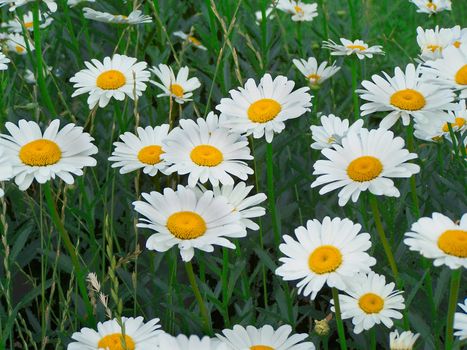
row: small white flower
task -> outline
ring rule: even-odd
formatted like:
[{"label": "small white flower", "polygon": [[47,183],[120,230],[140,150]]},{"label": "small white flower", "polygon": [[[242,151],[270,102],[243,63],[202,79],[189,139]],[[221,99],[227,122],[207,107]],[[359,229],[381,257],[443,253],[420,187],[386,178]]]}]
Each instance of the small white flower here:
[{"label": "small white flower", "polygon": [[180,68],[176,78],[172,68],[164,64],[161,64],[157,67],[153,67],[149,69],[160,79],[161,83],[151,80],[150,82],[163,90],[162,94],[157,95],[157,97],[166,96],[172,96],[176,102],[182,104],[185,102],[190,101],[194,90],[198,89],[201,85],[200,81],[196,77],[188,78],[189,70],[187,66]]},{"label": "small white flower", "polygon": [[457,48],[459,48],[463,43],[467,45],[467,28],[462,28],[458,25],[452,28],[451,29],[453,42],[451,43]]},{"label": "small white flower", "polygon": [[[15,18],[15,19],[4,22],[1,25],[2,28],[6,28],[10,32],[18,33],[22,33],[23,26],[29,31],[33,31],[33,13],[30,11],[23,15],[21,21]],[[46,14],[39,13],[40,28],[46,28],[52,23],[53,19]]]},{"label": "small white flower", "polygon": [[303,1],[287,0],[279,0],[276,6],[278,10],[288,13],[292,15],[291,19],[294,21],[311,21],[318,16],[317,9],[318,5],[316,3],[308,4],[301,2]]},{"label": "small white flower", "polygon": [[[9,11],[14,11],[19,7],[31,2],[35,1],[37,0],[2,0],[1,4],[0,2],[0,7],[9,4],[7,5],[10,5]],[[55,0],[42,0],[41,2],[45,3],[50,11],[55,13],[57,9],[57,5]]]},{"label": "small white flower", "polygon": [[8,51],[12,51],[20,55],[26,55],[27,53],[27,45],[32,52],[35,48],[33,43],[32,42],[28,40],[28,46],[23,36],[20,34],[16,33],[14,34],[10,34],[6,35],[6,42],[8,50]]},{"label": "small white flower", "polygon": [[313,57],[309,57],[307,61],[303,59],[293,59],[293,63],[299,70],[309,81],[311,85],[316,86],[321,85],[324,81],[328,79],[337,73],[341,68],[336,66],[334,63],[330,66],[328,66],[326,61],[323,62],[318,66],[317,60]]},{"label": "small white flower", "polygon": [[451,11],[451,0],[409,0],[417,6],[417,12],[421,13],[425,13],[431,15],[444,11]]},{"label": "small white flower", "polygon": [[6,64],[10,63],[10,59],[6,57],[3,53],[0,52],[0,71],[2,70],[6,70],[8,69],[8,65]]},{"label": "small white flower", "polygon": [[412,350],[416,341],[420,335],[419,333],[415,334],[410,331],[405,331],[401,333],[399,333],[396,329],[395,331],[390,333],[390,350]]},{"label": "small white flower", "polygon": [[[266,18],[266,20],[271,20],[276,16],[272,13],[274,9],[273,7],[268,7],[265,12]],[[256,16],[257,23],[261,23],[262,19],[262,11],[256,11],[255,14],[255,18]]]},{"label": "small white flower", "polygon": [[319,150],[332,147],[335,144],[341,144],[341,141],[350,131],[358,134],[364,123],[362,119],[358,120],[349,127],[349,119],[342,119],[332,114],[328,116],[322,115],[320,119],[322,126],[314,125],[310,127],[312,134],[312,138],[315,142],[311,144],[311,148]]},{"label": "small white flower", "polygon": [[187,34],[181,31],[177,31],[172,34],[190,43],[197,48],[203,50],[207,50],[207,48],[206,47],[202,45],[201,41],[192,35],[191,34]]},{"label": "small white flower", "polygon": [[460,341],[467,339],[467,297],[462,305],[462,303],[458,304],[460,308],[461,308],[463,312],[459,312],[455,313],[454,320],[454,329],[457,331],[453,334],[458,337]]},{"label": "small white flower", "polygon": [[141,14],[143,11],[137,10],[132,11],[128,16],[124,15],[116,14],[112,14],[105,12],[97,11],[87,7],[84,7],[83,10],[85,18],[105,23],[128,24],[135,25],[133,24],[152,23],[152,19],[151,16]]},{"label": "small white flower", "polygon": [[168,334],[162,334],[159,338],[159,345],[158,350],[228,350],[227,345],[222,343],[216,338],[211,338],[207,336],[200,338],[196,335],[191,335],[188,337],[184,335],[179,335],[175,337]]},{"label": "small white flower", "polygon": [[421,50],[420,58],[424,61],[431,60],[435,60],[439,58],[443,57],[443,50],[447,47],[453,44],[453,33],[451,29],[445,28],[440,29],[437,25],[434,29],[428,29],[424,30],[420,25],[417,29],[417,42]]},{"label": "small white flower", "polygon": [[331,55],[338,56],[348,56],[352,54],[356,54],[359,59],[361,60],[367,57],[371,58],[375,55],[384,55],[384,52],[382,50],[382,46],[378,45],[373,46],[369,47],[364,41],[360,40],[351,41],[344,38],[340,38],[341,44],[343,45],[340,45],[331,40],[325,41],[323,43],[323,48],[331,49]]}]

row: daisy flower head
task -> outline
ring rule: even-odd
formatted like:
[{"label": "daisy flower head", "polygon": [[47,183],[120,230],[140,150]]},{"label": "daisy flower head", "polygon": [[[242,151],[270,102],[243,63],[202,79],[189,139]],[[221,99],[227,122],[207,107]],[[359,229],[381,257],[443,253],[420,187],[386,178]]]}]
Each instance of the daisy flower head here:
[{"label": "daisy flower head", "polygon": [[275,330],[272,326],[268,325],[258,328],[251,326],[244,327],[240,325],[234,325],[232,329],[223,329],[222,334],[217,334],[217,336],[221,341],[230,346],[231,350],[315,350],[315,345],[311,342],[303,342],[309,336],[306,334],[292,334],[292,327],[289,325],[283,325]]},{"label": "daisy flower head", "polygon": [[80,127],[70,123],[60,129],[60,121],[56,119],[42,132],[40,126],[34,121],[19,120],[18,126],[8,121],[5,126],[10,134],[0,134],[0,147],[4,146],[4,155],[8,158],[13,170],[13,176],[20,190],[24,191],[29,188],[34,179],[41,184],[58,177],[68,184],[74,184],[73,175],[78,176],[83,175],[83,167],[96,166],[96,160],[91,156],[97,153],[97,148],[93,144],[94,139]]},{"label": "daisy flower head", "polygon": [[115,149],[108,161],[114,162],[112,165],[113,168],[120,168],[120,174],[125,174],[142,168],[144,173],[150,176],[154,176],[159,172],[165,174],[168,166],[167,162],[160,158],[163,152],[163,142],[167,136],[169,131],[169,124],[162,124],[164,125],[154,127],[148,126],[145,128],[137,127],[137,135],[130,132],[126,132],[120,136],[121,142],[114,142]]},{"label": "daisy flower head", "polygon": [[201,41],[191,34],[187,34],[181,31],[177,31],[172,34],[177,37],[178,37],[191,44],[198,49],[204,50],[208,50],[207,49],[206,47],[202,45]]},{"label": "daisy flower head", "polygon": [[163,193],[154,192],[141,194],[145,201],[137,201],[133,203],[135,210],[143,216],[137,226],[150,229],[156,232],[148,238],[146,245],[147,249],[165,252],[174,246],[178,246],[183,261],[190,261],[194,255],[194,248],[207,252],[213,252],[214,244],[235,250],[235,245],[227,238],[240,238],[246,236],[246,228],[240,223],[241,218],[240,214],[234,211],[225,198],[221,196],[215,197],[213,191],[206,191],[200,197],[194,189],[179,185],[176,191],[170,188],[165,188]]},{"label": "daisy flower head", "polygon": [[[31,2],[35,2],[37,0],[2,0],[1,4],[0,2],[0,7],[6,5],[10,5],[9,11],[14,11],[19,7]],[[57,5],[55,0],[42,0],[41,2],[45,4],[51,12],[56,12],[57,8]]]},{"label": "daisy flower head", "polygon": [[417,6],[417,12],[420,13],[425,13],[430,15],[436,14],[443,11],[451,11],[451,0],[409,0]]},{"label": "daisy flower head", "polygon": [[325,217],[321,223],[317,220],[308,220],[306,227],[300,226],[295,231],[296,240],[288,235],[284,235],[284,242],[278,247],[286,256],[279,259],[282,265],[276,269],[275,274],[281,276],[285,281],[297,280],[298,293],[307,296],[314,300],[324,285],[342,290],[346,288],[345,279],[354,275],[359,272],[370,272],[370,267],[376,264],[376,260],[366,252],[371,246],[370,234],[366,233],[360,233],[361,224],[354,224],[350,219],[345,219]]},{"label": "daisy flower head", "polygon": [[364,116],[378,112],[390,112],[380,121],[380,127],[388,129],[392,127],[401,117],[403,125],[409,125],[411,116],[416,120],[425,121],[430,121],[444,116],[449,118],[449,114],[442,112],[445,110],[452,110],[456,108],[453,102],[455,95],[450,89],[435,85],[422,77],[420,67],[416,67],[412,64],[408,64],[404,71],[398,67],[395,68],[395,72],[393,78],[384,72],[384,78],[378,75],[372,75],[372,81],[366,80],[362,82],[363,89],[357,90],[363,100],[368,101],[361,106],[361,115]]},{"label": "daisy flower head", "polygon": [[15,34],[8,34],[6,37],[6,43],[8,51],[12,51],[18,54],[19,55],[26,55],[27,53],[27,47],[29,46],[30,51],[34,51],[35,48],[33,43],[29,40],[28,40],[27,44],[26,41],[22,35],[17,33],[13,33]]},{"label": "daisy flower head", "polygon": [[332,40],[324,41],[323,44],[323,48],[331,49],[331,55],[338,56],[348,56],[354,54],[361,60],[365,58],[371,58],[375,55],[384,55],[384,52],[382,50],[382,46],[378,45],[372,46],[371,47],[363,41],[359,40],[351,41],[344,38],[340,38],[341,45],[336,43]]},{"label": "daisy flower head", "polygon": [[6,57],[3,53],[0,52],[0,71],[2,70],[6,70],[8,69],[8,65],[6,64],[10,63],[10,59]]},{"label": "daisy flower head", "polygon": [[312,105],[308,87],[303,87],[293,91],[295,85],[294,81],[289,80],[284,76],[278,76],[273,80],[270,74],[265,74],[257,86],[253,79],[248,79],[244,87],[240,87],[236,90],[230,90],[230,98],[222,98],[220,102],[215,108],[221,112],[220,120],[222,125],[246,136],[251,135],[255,138],[262,138],[264,135],[268,144],[272,142],[274,134],[282,132],[285,127],[285,120],[297,118],[309,111]]},{"label": "daisy flower head", "polygon": [[194,90],[198,89],[201,85],[200,81],[196,77],[188,78],[189,69],[186,65],[180,69],[176,77],[172,68],[164,64],[159,64],[159,66],[150,68],[150,69],[159,79],[161,83],[150,80],[150,82],[163,90],[163,93],[158,95],[157,97],[166,96],[170,96],[174,98],[176,102],[182,104],[185,102],[190,101]]},{"label": "daisy flower head", "polygon": [[74,7],[84,2],[94,2],[97,0],[68,0],[67,3],[68,6],[73,7]]},{"label": "daisy flower head", "polygon": [[463,43],[467,45],[467,28],[462,28],[458,25],[452,28],[451,27],[452,37],[452,43],[456,48],[460,48],[460,47]]},{"label": "daisy flower head", "polygon": [[175,172],[182,176],[188,174],[188,186],[195,187],[198,182],[203,183],[209,182],[214,186],[235,184],[232,175],[242,180],[247,180],[248,176],[254,173],[245,161],[253,159],[246,139],[240,137],[240,135],[222,127],[217,116],[211,112],[206,119],[200,118],[196,121],[184,119],[180,120],[180,125],[170,132],[164,143],[164,153],[160,157],[170,165],[167,171],[171,173]]},{"label": "daisy flower head", "polygon": [[84,69],[75,74],[69,81],[74,83],[74,86],[77,90],[73,93],[72,97],[88,93],[89,95],[87,102],[91,110],[97,105],[102,108],[108,105],[112,98],[122,101],[127,96],[132,99],[139,98],[146,89],[146,82],[148,82],[150,77],[150,72],[146,70],[147,62],[137,62],[137,59],[123,55],[116,54],[112,57],[105,57],[102,63],[96,59],[92,59],[91,62],[84,62],[88,69]]},{"label": "daisy flower head", "polygon": [[411,231],[406,233],[404,241],[411,251],[416,251],[425,257],[430,259],[434,259],[433,264],[436,266],[447,265],[450,269],[467,268],[467,214],[463,215],[459,223],[456,223],[448,217],[439,213],[433,213],[431,217],[423,217],[413,224],[412,223]]},{"label": "daisy flower head", "polygon": [[311,21],[318,16],[317,9],[317,3],[307,4],[297,0],[279,0],[276,6],[281,11],[291,14],[291,19],[294,21]]},{"label": "daisy flower head", "polygon": [[[29,31],[33,31],[33,15],[31,11],[30,11],[23,15],[21,20],[15,19],[4,22],[1,25],[2,28],[7,28],[8,32],[18,33],[22,33],[23,27]],[[39,13],[40,28],[46,28],[52,23],[53,19],[46,14]]]},{"label": "daisy flower head", "polygon": [[435,60],[439,58],[443,57],[443,50],[447,47],[453,44],[453,33],[451,29],[447,28],[440,28],[436,25],[435,29],[428,29],[424,30],[423,28],[419,26],[416,31],[417,31],[417,42],[421,50],[420,58],[424,61],[431,60]]},{"label": "daisy flower head", "polygon": [[313,174],[319,177],[311,184],[312,188],[324,185],[318,192],[322,195],[342,187],[338,194],[340,206],[344,206],[351,198],[354,203],[358,200],[361,192],[368,191],[377,196],[384,196],[399,197],[400,193],[394,184],[392,178],[408,178],[420,171],[420,166],[406,161],[417,158],[417,154],[409,152],[404,146],[404,140],[400,137],[395,137],[392,132],[382,128],[369,130],[362,127],[359,134],[349,133],[342,140],[342,145],[335,144],[332,148],[322,149],[322,154],[328,159],[315,161]]},{"label": "daisy flower head", "polygon": [[[390,329],[393,325],[392,319],[402,319],[402,313],[398,311],[405,308],[402,292],[395,290],[395,284],[392,282],[386,285],[386,278],[371,271],[369,274],[358,274],[347,280],[346,295],[339,294],[339,299],[342,319],[347,319],[352,318],[352,322],[354,326],[354,333],[358,334],[365,330],[369,330],[376,324],[383,324]],[[330,309],[335,312],[334,306]],[[331,304],[334,304],[334,300],[331,300]]]},{"label": "daisy flower head", "polygon": [[152,350],[157,349],[158,337],[165,332],[160,329],[159,319],[153,319],[145,323],[143,317],[130,318],[122,317],[121,319],[124,326],[124,336],[122,328],[116,319],[109,320],[104,322],[99,322],[97,326],[97,331],[89,328],[84,328],[79,332],[73,333],[72,338],[74,341],[68,345],[67,350],[120,350],[124,349],[131,350]]},{"label": "daisy flower head", "polygon": [[216,338],[212,338],[205,336],[201,338],[195,335],[192,335],[188,337],[184,335],[179,335],[175,337],[168,334],[162,334],[159,338],[159,345],[158,350],[228,350],[227,345],[222,343]]},{"label": "daisy flower head", "polygon": [[349,126],[349,119],[342,119],[332,114],[328,115],[329,116],[324,115],[320,117],[321,126],[313,125],[310,128],[312,134],[312,138],[315,142],[311,144],[311,148],[319,150],[332,147],[335,144],[341,144],[341,141],[350,131],[358,134],[364,123],[361,118]]},{"label": "daisy flower head", "polygon": [[[0,144],[0,182],[4,181],[8,181],[13,175],[13,173],[11,165],[8,159],[4,155],[3,145],[2,147]],[[0,198],[4,197],[4,192],[2,188],[0,186]]]},{"label": "daisy flower head", "polygon": [[453,334],[458,337],[460,338],[458,339],[462,341],[466,339],[467,339],[467,297],[462,305],[462,303],[458,304],[462,311],[463,312],[459,312],[455,313],[454,318],[454,329],[457,331]]},{"label": "daisy flower head", "polygon": [[412,350],[417,339],[419,338],[420,334],[417,333],[415,334],[410,331],[404,331],[400,333],[396,330],[390,333],[390,350]]},{"label": "daisy flower head", "polygon": [[148,23],[152,23],[152,19],[150,16],[142,14],[142,11],[138,10],[132,11],[128,16],[124,15],[116,14],[112,14],[105,12],[97,11],[87,7],[83,7],[83,13],[85,18],[100,22],[106,23],[125,24],[131,24],[129,25]]},{"label": "daisy flower head", "polygon": [[297,68],[309,81],[310,85],[317,87],[325,81],[337,73],[341,68],[336,66],[335,64],[328,66],[328,62],[324,61],[319,66],[317,61],[313,56],[307,59],[309,60],[299,59],[293,59],[293,63]]}]

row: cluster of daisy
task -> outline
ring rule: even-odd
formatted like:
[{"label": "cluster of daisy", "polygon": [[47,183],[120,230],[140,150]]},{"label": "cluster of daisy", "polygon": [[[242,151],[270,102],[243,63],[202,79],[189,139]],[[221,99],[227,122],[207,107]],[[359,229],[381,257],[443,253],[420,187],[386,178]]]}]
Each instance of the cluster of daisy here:
[{"label": "cluster of daisy", "polygon": [[[298,0],[278,0],[276,1],[272,1],[271,5],[267,8],[265,12],[266,18],[272,19],[274,16],[273,11],[276,9],[281,11],[289,15],[293,22],[309,22],[318,16],[317,10],[318,6],[316,3],[309,4]],[[258,22],[262,22],[262,11],[257,11],[255,14]]]}]

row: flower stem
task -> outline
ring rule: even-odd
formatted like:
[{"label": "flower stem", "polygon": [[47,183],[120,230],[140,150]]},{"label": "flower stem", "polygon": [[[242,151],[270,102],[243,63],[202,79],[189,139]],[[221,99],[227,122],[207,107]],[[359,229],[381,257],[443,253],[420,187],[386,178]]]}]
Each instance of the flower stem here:
[{"label": "flower stem", "polygon": [[205,332],[212,336],[211,324],[209,314],[201,294],[198,286],[191,261],[185,263],[185,266],[189,281],[193,290],[194,295],[198,303],[202,319]]},{"label": "flower stem", "polygon": [[351,68],[352,74],[352,89],[353,105],[354,117],[354,121],[358,120],[360,116],[360,111],[358,95],[356,91],[357,90],[358,68],[359,61],[357,57],[353,57],[352,60],[352,64]]},{"label": "flower stem", "polygon": [[266,152],[267,174],[267,182],[268,192],[269,208],[271,213],[272,223],[274,235],[274,240],[276,247],[280,244],[280,229],[278,224],[276,207],[275,202],[274,174],[273,171],[273,150],[272,143],[266,143]]},{"label": "flower stem", "polygon": [[341,350],[346,350],[347,348],[344,327],[343,322],[341,316],[341,312],[339,299],[338,292],[336,288],[332,288],[332,293],[334,304],[336,320],[339,339],[340,341],[340,346]]},{"label": "flower stem", "polygon": [[454,315],[456,307],[458,297],[461,278],[462,268],[457,269],[452,271],[450,287],[450,291],[448,309],[445,340],[445,350],[452,350],[453,340],[453,333]]}]

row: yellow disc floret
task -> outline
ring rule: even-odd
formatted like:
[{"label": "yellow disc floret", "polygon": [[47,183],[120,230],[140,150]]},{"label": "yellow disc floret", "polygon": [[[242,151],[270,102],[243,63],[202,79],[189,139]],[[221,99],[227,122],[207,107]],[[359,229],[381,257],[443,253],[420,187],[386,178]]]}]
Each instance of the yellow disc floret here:
[{"label": "yellow disc floret", "polygon": [[467,85],[467,64],[466,64],[458,70],[455,76],[455,82],[460,85]]},{"label": "yellow disc floret", "polygon": [[171,233],[176,237],[183,240],[188,240],[195,239],[205,234],[206,230],[207,230],[206,223],[202,217],[198,214],[194,212],[188,211],[180,211],[182,212],[177,212],[171,215],[167,220],[166,226]]},{"label": "yellow disc floret", "polygon": [[171,84],[170,89],[171,93],[177,97],[182,98],[184,94],[184,90],[182,86],[178,84]]},{"label": "yellow disc floret", "polygon": [[384,307],[384,301],[379,295],[372,293],[367,293],[365,294],[359,298],[358,304],[361,309],[367,314],[379,313]]},{"label": "yellow disc floret", "polygon": [[109,70],[100,74],[97,78],[96,85],[100,88],[104,90],[114,90],[118,89],[126,84],[126,79],[123,73],[117,70]]},{"label": "yellow disc floret", "polygon": [[310,270],[317,274],[324,274],[334,272],[342,263],[342,255],[339,249],[333,246],[329,245],[324,245],[315,249],[309,256],[308,263]]},{"label": "yellow disc floret", "polygon": [[135,344],[133,340],[130,336],[126,335],[123,338],[123,335],[119,333],[114,333],[106,336],[101,339],[98,343],[98,349],[119,350],[135,350]]},{"label": "yellow disc floret", "polygon": [[383,170],[383,166],[380,160],[372,156],[363,156],[353,160],[347,167],[347,173],[350,178],[354,181],[359,182],[363,182],[370,181],[376,178],[381,174]]},{"label": "yellow disc floret", "polygon": [[143,147],[139,152],[137,156],[139,161],[140,161],[145,164],[151,165],[155,165],[161,161],[160,157],[162,153],[164,153],[161,146],[157,145],[151,145],[149,146]]},{"label": "yellow disc floret", "polygon": [[419,92],[415,90],[411,89],[403,89],[405,90],[400,90],[396,92],[390,97],[390,101],[391,105],[403,110],[413,111],[420,110],[426,105],[426,101],[424,96]]},{"label": "yellow disc floret", "polygon": [[446,230],[438,239],[438,246],[444,253],[461,258],[467,258],[467,231],[461,230]]},{"label": "yellow disc floret", "polygon": [[190,157],[193,162],[198,165],[201,166],[213,167],[218,165],[222,162],[224,158],[222,152],[215,147],[210,145],[201,145],[194,147],[190,154]]},{"label": "yellow disc floret", "polygon": [[266,99],[261,99],[251,104],[249,108],[247,113],[249,118],[252,122],[259,123],[265,123],[274,119],[282,110],[282,106],[278,102],[273,99],[265,98]]},{"label": "yellow disc floret", "polygon": [[26,165],[33,166],[47,166],[55,164],[60,161],[62,154],[60,147],[53,141],[45,139],[40,139],[28,143],[21,147],[19,153],[19,157],[22,162]]}]

